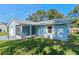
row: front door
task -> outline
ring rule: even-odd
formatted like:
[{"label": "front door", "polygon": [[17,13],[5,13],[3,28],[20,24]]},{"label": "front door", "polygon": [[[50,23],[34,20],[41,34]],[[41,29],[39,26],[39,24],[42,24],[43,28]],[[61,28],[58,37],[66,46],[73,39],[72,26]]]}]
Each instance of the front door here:
[{"label": "front door", "polygon": [[52,32],[52,26],[47,26],[48,38],[52,39],[52,34],[53,30]]}]

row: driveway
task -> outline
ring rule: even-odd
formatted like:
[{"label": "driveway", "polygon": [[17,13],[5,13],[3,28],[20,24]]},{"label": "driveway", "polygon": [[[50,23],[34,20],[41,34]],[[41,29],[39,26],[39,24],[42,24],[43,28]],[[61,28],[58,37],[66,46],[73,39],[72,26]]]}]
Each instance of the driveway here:
[{"label": "driveway", "polygon": [[0,40],[14,40],[18,38],[11,36],[7,37],[9,36],[0,36]]}]

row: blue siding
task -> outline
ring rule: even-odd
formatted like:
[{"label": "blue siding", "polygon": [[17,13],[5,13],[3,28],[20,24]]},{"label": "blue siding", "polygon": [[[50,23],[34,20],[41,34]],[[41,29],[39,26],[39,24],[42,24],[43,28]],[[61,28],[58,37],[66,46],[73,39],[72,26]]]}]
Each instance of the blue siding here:
[{"label": "blue siding", "polygon": [[48,33],[48,30],[45,29],[48,29],[44,26],[39,26],[38,29],[38,35],[43,35],[41,36],[47,35],[47,37],[51,39],[64,40],[66,41],[68,38],[68,29],[67,25],[63,24],[59,25],[52,25],[52,33]]},{"label": "blue siding", "polygon": [[38,29],[38,35],[44,35],[44,32],[45,26],[39,26]]},{"label": "blue siding", "polygon": [[[66,40],[68,39],[68,27],[67,26],[63,24],[64,25],[53,25],[52,28],[52,33],[48,33],[48,31],[46,31],[46,27],[44,26],[39,26],[35,28],[36,27],[32,27],[32,34],[36,34],[35,33],[40,36],[41,35],[42,36],[46,35],[51,39]],[[23,31],[23,36],[31,35],[30,34],[30,26],[23,26],[23,30],[22,33]]]},{"label": "blue siding", "polygon": [[55,34],[54,39],[63,40],[67,40],[68,38],[68,29],[66,25],[55,25],[55,31],[54,29]]}]

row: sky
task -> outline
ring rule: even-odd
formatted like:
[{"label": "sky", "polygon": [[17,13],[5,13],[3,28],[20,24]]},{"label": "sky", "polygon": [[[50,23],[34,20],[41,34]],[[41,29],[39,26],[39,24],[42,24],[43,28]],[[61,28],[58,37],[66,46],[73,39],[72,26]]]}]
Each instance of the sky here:
[{"label": "sky", "polygon": [[37,10],[45,10],[46,11],[50,9],[54,9],[58,10],[58,11],[66,16],[70,10],[71,10],[77,5],[73,4],[0,4],[0,22],[9,22],[11,18],[14,18],[19,20],[23,20],[27,18],[28,16],[29,15],[30,15]]}]

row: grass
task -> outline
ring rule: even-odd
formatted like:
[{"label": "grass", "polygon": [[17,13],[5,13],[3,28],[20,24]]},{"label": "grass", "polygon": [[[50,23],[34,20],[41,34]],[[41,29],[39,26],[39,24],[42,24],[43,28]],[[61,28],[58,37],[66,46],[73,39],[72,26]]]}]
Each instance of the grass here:
[{"label": "grass", "polygon": [[75,35],[71,35],[71,41],[69,42],[65,42],[57,40],[46,39],[42,38],[34,39],[36,38],[31,38],[28,40],[11,40],[7,41],[9,40],[1,41],[0,42],[0,55],[79,55],[79,36]]},{"label": "grass", "polygon": [[0,36],[4,36],[9,34],[6,32],[0,32]]},{"label": "grass", "polygon": [[39,39],[31,39],[22,41],[20,40],[16,40],[4,41],[0,41],[0,54],[3,55],[74,55],[79,54],[79,45],[74,43],[75,44],[70,44],[66,42],[56,40],[46,39],[48,40],[41,38],[37,38]]}]

